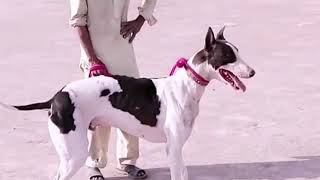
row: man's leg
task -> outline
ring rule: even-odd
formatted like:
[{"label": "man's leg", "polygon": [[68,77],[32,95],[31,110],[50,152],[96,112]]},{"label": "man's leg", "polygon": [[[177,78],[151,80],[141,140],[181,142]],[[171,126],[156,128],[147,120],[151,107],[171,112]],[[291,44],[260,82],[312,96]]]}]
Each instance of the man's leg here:
[{"label": "man's leg", "polygon": [[117,129],[117,150],[118,168],[120,168],[127,164],[135,165],[137,160],[139,156],[139,140],[138,138],[127,133],[119,129]]},{"label": "man's leg", "polygon": [[117,129],[117,160],[118,158],[117,168],[125,172],[129,177],[137,179],[143,179],[147,177],[147,175],[145,171],[135,166],[137,160],[139,156],[139,138],[131,135],[119,129]]},{"label": "man's leg", "polygon": [[99,168],[103,168],[105,167],[107,163],[107,159],[108,145],[111,129],[110,127],[106,127],[98,126],[92,131],[91,129],[88,133],[89,145],[89,156],[86,161],[86,164],[89,168],[90,180],[103,180],[103,177],[99,169]]}]

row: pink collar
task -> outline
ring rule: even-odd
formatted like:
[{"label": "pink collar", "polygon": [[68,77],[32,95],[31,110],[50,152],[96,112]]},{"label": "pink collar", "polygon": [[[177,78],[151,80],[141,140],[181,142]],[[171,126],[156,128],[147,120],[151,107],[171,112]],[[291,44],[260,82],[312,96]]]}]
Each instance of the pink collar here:
[{"label": "pink collar", "polygon": [[191,68],[189,64],[187,63],[187,59],[183,58],[180,58],[176,63],[174,67],[172,69],[170,73],[170,77],[171,76],[174,74],[177,67],[180,68],[184,67],[186,70],[187,71],[191,72],[191,74],[190,74],[192,79],[197,83],[202,86],[207,86],[209,83],[209,81],[204,78]]}]

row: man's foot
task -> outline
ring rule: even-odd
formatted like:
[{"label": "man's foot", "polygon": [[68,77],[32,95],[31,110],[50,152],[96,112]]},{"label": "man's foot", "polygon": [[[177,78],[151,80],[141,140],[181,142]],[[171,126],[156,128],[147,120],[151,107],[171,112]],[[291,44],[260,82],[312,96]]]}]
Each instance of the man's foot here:
[{"label": "man's foot", "polygon": [[88,166],[89,171],[88,169],[89,173],[89,180],[104,180],[104,178],[100,170],[98,169],[100,168],[93,167],[95,168],[89,167]]},{"label": "man's foot", "polygon": [[134,179],[143,179],[147,178],[147,174],[146,174],[145,170],[139,168],[133,165],[122,165],[124,166],[120,169],[121,168],[117,168],[120,172],[128,176],[129,178]]}]

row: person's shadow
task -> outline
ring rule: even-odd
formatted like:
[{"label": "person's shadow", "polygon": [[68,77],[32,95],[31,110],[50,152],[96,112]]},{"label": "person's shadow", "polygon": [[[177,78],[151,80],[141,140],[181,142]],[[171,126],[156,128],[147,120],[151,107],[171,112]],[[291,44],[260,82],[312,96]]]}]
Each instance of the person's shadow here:
[{"label": "person's shadow", "polygon": [[[293,157],[297,159],[292,161],[274,162],[261,162],[249,163],[227,164],[214,164],[210,165],[188,166],[189,179],[192,180],[255,180],[259,179],[260,180],[264,179],[273,180],[283,180],[293,178],[297,178],[314,179],[320,177],[320,156],[308,156],[304,157]],[[146,169],[149,176],[147,179],[154,180],[170,180],[170,175],[169,168],[157,168],[153,169]],[[115,177],[111,178],[106,178],[106,180],[126,180],[129,178],[121,177]]]}]

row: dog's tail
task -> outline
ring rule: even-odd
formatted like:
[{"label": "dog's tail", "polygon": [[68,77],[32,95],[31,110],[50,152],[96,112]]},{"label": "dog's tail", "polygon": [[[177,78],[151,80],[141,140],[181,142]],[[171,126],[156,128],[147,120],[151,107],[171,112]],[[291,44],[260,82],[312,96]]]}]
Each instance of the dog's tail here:
[{"label": "dog's tail", "polygon": [[35,110],[50,109],[51,105],[52,99],[49,100],[45,102],[33,103],[34,104],[22,105],[17,106],[13,105],[10,105],[0,102],[0,106],[1,106],[7,109],[12,110],[20,110],[22,111]]},{"label": "dog's tail", "polygon": [[18,110],[25,111],[31,110],[35,110],[50,109],[52,100],[51,99],[45,102],[43,102],[35,103],[26,105],[16,106],[12,106]]}]

